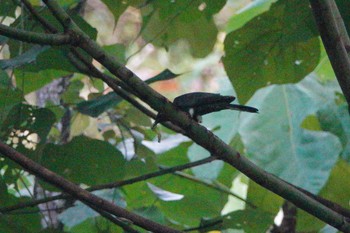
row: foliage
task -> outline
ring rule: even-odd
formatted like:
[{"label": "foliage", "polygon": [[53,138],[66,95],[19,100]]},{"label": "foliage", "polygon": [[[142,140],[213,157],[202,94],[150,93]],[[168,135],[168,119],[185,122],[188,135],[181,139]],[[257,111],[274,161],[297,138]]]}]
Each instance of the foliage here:
[{"label": "foliage", "polygon": [[[350,186],[345,184],[350,171],[350,132],[347,108],[322,45],[307,1],[278,0],[260,0],[249,4],[245,1],[199,1],[150,1],[136,0],[130,1],[108,0],[96,1],[97,6],[113,17],[112,23],[105,19],[110,31],[115,29],[117,40],[112,37],[106,42],[101,36],[100,25],[96,23],[97,13],[92,8],[79,16],[78,1],[58,1],[70,14],[78,25],[92,38],[100,43],[107,52],[134,71],[150,85],[172,99],[178,94],[190,91],[208,91],[237,96],[239,101],[259,109],[259,114],[224,111],[205,116],[203,124],[224,140],[265,170],[313,193],[318,194],[347,207],[349,199]],[[116,93],[112,92],[98,80],[91,77],[70,63],[68,46],[43,46],[0,37],[0,44],[9,46],[1,52],[5,59],[0,60],[0,139],[46,167],[77,184],[90,187],[137,177],[172,166],[189,163],[208,156],[208,152],[162,126],[157,129],[162,136],[162,142],[158,144],[157,133],[150,129],[151,120]],[[239,179],[239,172],[219,161],[200,166],[113,189],[99,191],[94,193],[142,216],[178,229],[199,228],[206,230],[240,229],[245,232],[265,232],[272,224],[282,204],[282,199],[250,181],[233,186],[233,181]],[[12,162],[2,158],[0,162],[0,207],[12,205],[29,200],[27,192],[35,185],[32,177]],[[63,209],[59,216],[66,232],[119,232],[120,230],[78,201],[73,207]],[[0,228],[8,232],[17,232],[17,228],[29,232],[41,232],[40,215],[37,208],[31,208],[29,212],[22,215],[1,214]],[[10,17],[10,26],[37,32],[45,31],[24,9],[17,16],[15,1],[5,0],[0,9],[0,16]],[[57,102],[47,99],[45,106],[37,106],[34,96],[44,91],[43,87],[62,76],[69,80],[69,87],[62,87]],[[298,230],[311,232],[321,230],[326,224],[300,211],[297,218]],[[58,22],[37,1],[31,1],[46,19],[60,29]],[[242,209],[229,200],[237,192],[242,192],[245,186],[246,190]],[[344,10],[349,2],[345,0],[338,0],[346,26],[350,25],[350,14]],[[119,33],[121,26],[132,32],[138,27],[137,36],[130,42],[128,33]],[[64,124],[69,124],[67,141],[62,139]],[[43,182],[39,183],[47,191],[59,191]],[[130,15],[140,17],[136,23],[130,19]],[[105,75],[111,75],[101,67]],[[226,29],[226,38],[221,39]],[[165,194],[173,198],[164,198]]]}]

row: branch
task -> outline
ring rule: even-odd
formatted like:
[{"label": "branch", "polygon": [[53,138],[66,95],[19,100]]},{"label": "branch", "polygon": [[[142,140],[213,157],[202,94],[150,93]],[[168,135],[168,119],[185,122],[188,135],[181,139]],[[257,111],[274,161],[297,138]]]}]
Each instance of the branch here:
[{"label": "branch", "polygon": [[39,44],[42,45],[65,45],[74,43],[74,41],[73,37],[68,34],[48,34],[32,32],[24,30],[18,29],[13,28],[2,24],[0,24],[0,35],[1,35],[22,41],[26,42]]},{"label": "branch", "polygon": [[[214,161],[216,158],[213,156],[212,156],[196,161],[182,165],[180,165],[154,172],[136,177],[126,180],[105,184],[95,186],[85,189],[88,191],[95,191],[104,189],[117,188],[124,186],[133,184],[137,182],[143,181],[160,176],[178,171],[184,170],[190,168],[208,163]],[[23,208],[36,206],[40,204],[56,200],[63,199],[68,199],[73,197],[66,194],[61,194],[54,196],[50,197],[17,204],[16,205],[0,208],[0,213],[6,213]]]},{"label": "branch", "polygon": [[345,28],[344,23],[339,13],[339,11],[334,1],[335,0],[310,0],[311,5],[314,16],[324,45],[336,76],[339,84],[346,99],[349,107],[349,114],[350,112],[350,59],[347,52],[350,52],[350,41]]},{"label": "branch", "polygon": [[[156,118],[156,115],[133,98],[128,94],[127,90],[132,93],[132,89],[131,89],[122,82],[101,72],[81,55],[76,49],[72,49],[72,54],[67,54],[72,64],[81,72],[99,79],[103,81],[118,95],[131,104],[143,113],[148,116],[154,119]],[[185,132],[180,128],[168,122],[163,122],[163,125],[172,130],[179,133],[185,134]]]},{"label": "branch", "polygon": [[164,232],[175,233],[180,232],[170,228],[149,220],[142,217],[126,210],[87,191],[81,188],[77,185],[67,180],[30,159],[18,152],[13,149],[4,143],[0,142],[0,153],[21,166],[26,170],[32,174],[38,177],[60,189],[67,193],[73,197],[81,201],[90,206],[98,206],[102,210],[115,216],[129,220],[134,224],[143,228],[150,231],[162,233]]},{"label": "branch", "polygon": [[61,22],[64,27],[77,35],[81,40],[77,45],[85,51],[109,70],[114,75],[119,78],[126,84],[133,89],[137,96],[143,100],[156,110],[161,112],[172,122],[181,128],[186,131],[186,135],[199,145],[206,149],[213,155],[234,167],[243,173],[257,183],[275,193],[290,201],[300,208],[342,231],[346,232],[350,232],[350,224],[345,220],[343,216],[333,211],[320,203],[279,178],[265,171],[257,166],[221,140],[211,132],[191,119],[188,115],[180,111],[167,99],[151,88],[132,72],[109,55],[105,53],[97,43],[92,40],[73,22],[55,0],[44,0],[44,2],[49,8],[57,19]]}]

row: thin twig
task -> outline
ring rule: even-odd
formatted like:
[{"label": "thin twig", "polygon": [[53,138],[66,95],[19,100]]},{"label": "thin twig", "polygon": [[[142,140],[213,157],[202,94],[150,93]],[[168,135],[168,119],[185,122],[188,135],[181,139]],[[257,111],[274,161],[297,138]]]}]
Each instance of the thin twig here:
[{"label": "thin twig", "polygon": [[[95,191],[105,189],[118,188],[124,186],[133,184],[137,182],[143,181],[160,176],[178,171],[183,170],[208,163],[213,162],[216,158],[212,156],[200,160],[182,165],[180,165],[150,173],[136,177],[126,180],[100,185],[98,185],[85,189],[88,191]],[[73,198],[66,194],[62,194],[54,196],[43,199],[35,200],[17,204],[12,206],[4,207],[0,208],[0,213],[6,213],[20,209],[36,206],[40,204],[55,200]]]}]

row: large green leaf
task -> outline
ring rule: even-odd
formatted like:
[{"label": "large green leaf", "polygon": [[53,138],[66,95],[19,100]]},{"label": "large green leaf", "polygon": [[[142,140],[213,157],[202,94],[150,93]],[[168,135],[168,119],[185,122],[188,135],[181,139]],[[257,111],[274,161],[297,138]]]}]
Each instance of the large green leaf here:
[{"label": "large green leaf", "polygon": [[193,1],[181,0],[176,2],[168,1],[153,1],[148,8],[144,10],[144,22],[142,34],[146,40],[158,46],[169,48],[172,44],[181,39],[186,40],[191,46],[193,55],[197,57],[203,57],[209,54],[212,50],[217,38],[218,31],[214,22],[212,15],[220,10],[226,2],[225,0],[215,1],[205,1],[195,0]]},{"label": "large green leaf", "polygon": [[338,136],[341,141],[343,146],[343,150],[341,154],[343,159],[350,161],[350,123],[349,125],[350,119],[347,104],[342,104],[338,106],[334,104],[332,105],[328,105],[327,107],[320,110],[317,115],[319,118],[320,123],[323,130],[328,131]]},{"label": "large green leaf", "polygon": [[309,6],[309,2],[302,0],[281,0],[271,6],[270,10],[254,18],[243,27],[227,35],[225,42],[225,56],[223,60],[227,73],[236,90],[240,101],[244,103],[251,97],[256,90],[267,85],[271,84],[294,83],[300,80],[314,69],[318,63],[320,54],[320,44],[317,32]]},{"label": "large green leaf", "polygon": [[309,76],[307,79],[296,85],[275,85],[262,89],[255,94],[249,104],[259,108],[261,114],[255,115],[248,115],[242,119],[239,131],[242,137],[242,140],[246,147],[247,153],[256,164],[270,172],[288,181],[313,193],[318,193],[327,180],[331,170],[336,162],[341,149],[341,145],[339,139],[332,134],[325,132],[307,130],[302,128],[301,124],[305,117],[316,112],[319,109],[327,104],[334,103],[334,96],[333,92],[324,87]]},{"label": "large green leaf", "polygon": [[43,154],[41,162],[44,166],[53,171],[76,183],[82,183],[88,185],[95,185],[119,180],[124,177],[125,169],[125,161],[122,154],[113,146],[106,142],[88,138],[83,136],[74,137],[72,141],[64,145],[60,145],[48,144],[45,148],[42,154]]}]

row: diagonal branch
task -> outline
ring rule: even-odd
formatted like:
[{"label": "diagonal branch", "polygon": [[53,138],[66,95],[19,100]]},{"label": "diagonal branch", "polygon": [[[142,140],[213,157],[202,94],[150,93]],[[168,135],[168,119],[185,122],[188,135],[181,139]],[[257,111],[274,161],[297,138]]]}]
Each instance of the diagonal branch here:
[{"label": "diagonal branch", "polygon": [[333,0],[310,0],[313,12],[321,37],[339,84],[348,104],[350,114],[350,58],[348,54],[350,51],[350,40],[345,28],[344,23],[339,13],[337,6]]},{"label": "diagonal branch", "polygon": [[24,155],[16,151],[4,143],[0,142],[0,153],[21,166],[29,172],[60,189],[67,193],[73,197],[81,201],[90,206],[98,206],[101,210],[114,215],[119,218],[124,218],[130,220],[134,224],[143,228],[150,231],[157,232],[161,232],[178,233],[179,231],[175,230],[142,217],[126,210],[120,207],[93,194],[88,191],[81,188],[77,185],[67,180],[30,159]]}]

